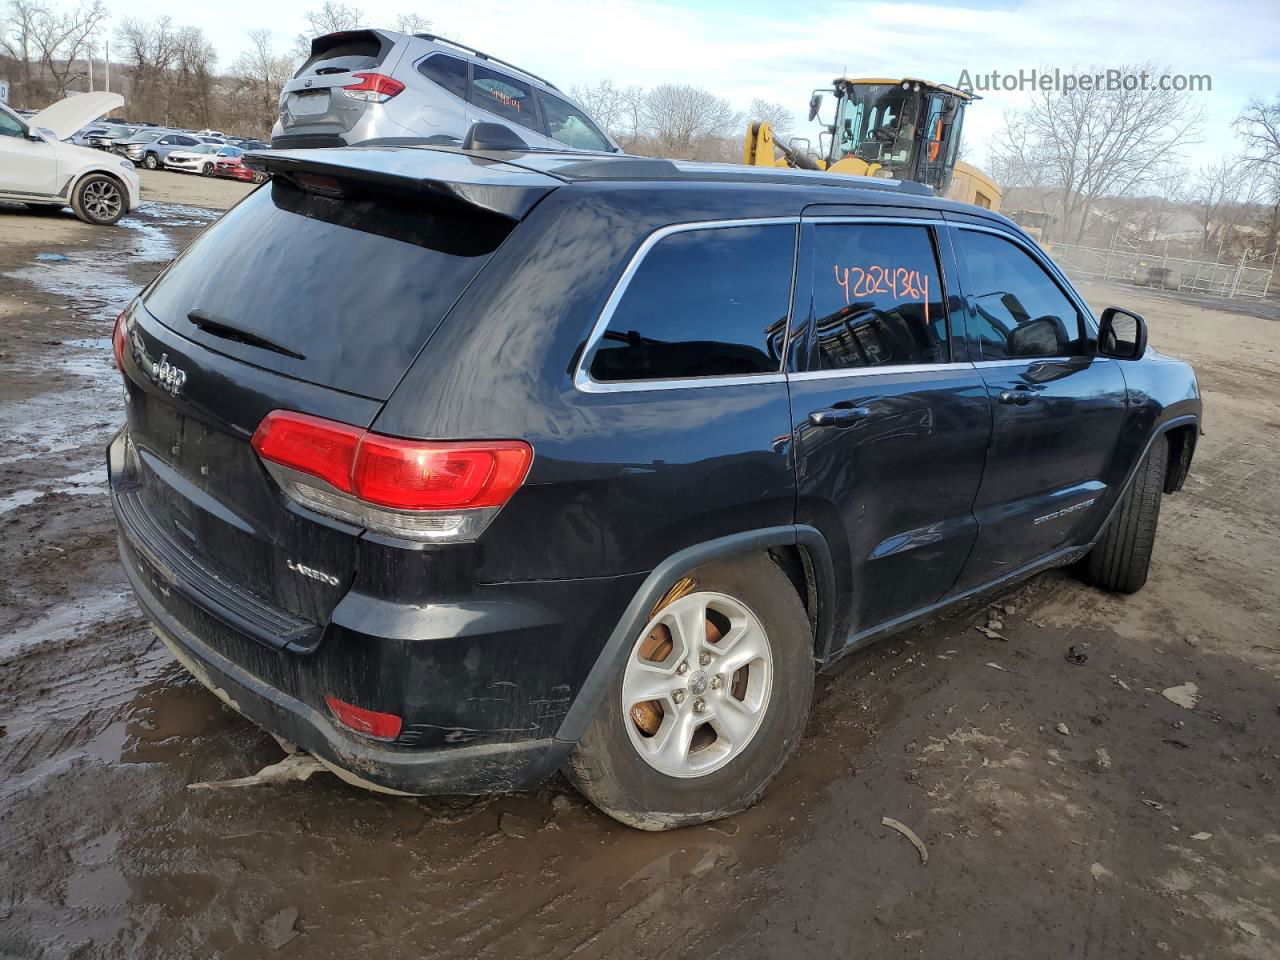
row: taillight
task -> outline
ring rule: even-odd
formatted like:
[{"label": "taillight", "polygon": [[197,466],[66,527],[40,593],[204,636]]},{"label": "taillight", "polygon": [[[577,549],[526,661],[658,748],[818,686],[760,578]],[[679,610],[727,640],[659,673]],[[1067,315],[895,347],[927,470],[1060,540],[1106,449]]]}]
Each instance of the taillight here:
[{"label": "taillight", "polygon": [[422,441],[383,436],[364,429],[301,413],[274,411],[265,417],[253,435],[252,445],[287,494],[314,510],[396,536],[423,541],[474,540],[525,480],[534,452],[523,441]]},{"label": "taillight", "polygon": [[126,322],[127,310],[121,312],[116,318],[112,334],[112,344],[114,356],[118,368],[122,373],[124,370],[124,355],[128,333]]},{"label": "taillight", "polygon": [[389,740],[395,739],[400,733],[402,726],[402,718],[393,714],[369,710],[352,705],[328,694],[325,698],[326,704],[337,720],[348,728],[371,737]]},{"label": "taillight", "polygon": [[358,80],[354,83],[345,85],[341,88],[347,97],[354,99],[380,103],[389,100],[404,90],[405,84],[391,77],[379,73],[358,72],[350,75]]}]

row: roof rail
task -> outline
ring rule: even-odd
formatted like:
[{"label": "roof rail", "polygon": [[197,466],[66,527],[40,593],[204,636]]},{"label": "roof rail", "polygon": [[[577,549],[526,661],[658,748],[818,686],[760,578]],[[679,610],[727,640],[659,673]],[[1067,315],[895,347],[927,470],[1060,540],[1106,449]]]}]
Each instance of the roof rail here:
[{"label": "roof rail", "polygon": [[478,58],[502,65],[517,71],[558,92],[559,88],[554,84],[544,78],[508,61],[495,57],[463,43],[446,37],[427,33],[415,33],[414,37],[438,43],[447,44],[464,51]]}]

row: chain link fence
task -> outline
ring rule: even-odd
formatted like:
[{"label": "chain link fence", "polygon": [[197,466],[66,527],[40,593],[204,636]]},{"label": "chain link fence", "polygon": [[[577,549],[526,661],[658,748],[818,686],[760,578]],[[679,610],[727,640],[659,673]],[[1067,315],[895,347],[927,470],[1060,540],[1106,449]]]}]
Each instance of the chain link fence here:
[{"label": "chain link fence", "polygon": [[1090,278],[1117,281],[1181,292],[1199,293],[1232,298],[1265,298],[1270,290],[1276,263],[1276,253],[1254,258],[1242,255],[1238,261],[1226,263],[1192,259],[1169,255],[1167,250],[1143,250],[1140,245],[1117,238],[1110,247],[1095,247],[1062,243],[1052,244],[1049,253],[1065,272]]}]

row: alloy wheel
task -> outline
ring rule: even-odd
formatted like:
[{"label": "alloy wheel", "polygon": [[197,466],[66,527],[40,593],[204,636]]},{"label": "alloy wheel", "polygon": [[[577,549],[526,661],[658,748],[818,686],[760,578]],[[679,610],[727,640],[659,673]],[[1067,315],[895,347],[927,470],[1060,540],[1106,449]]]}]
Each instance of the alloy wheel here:
[{"label": "alloy wheel", "polygon": [[95,220],[104,221],[111,220],[119,214],[123,205],[123,199],[119,190],[113,182],[106,180],[95,180],[85,187],[82,196],[83,207]]},{"label": "alloy wheel", "polygon": [[721,593],[695,592],[676,599],[656,613],[633,648],[623,673],[622,714],[632,744],[646,763],[665,775],[681,778],[699,777],[717,770],[739,755],[757,734],[769,703],[773,677],[773,657],[769,637],[755,614],[736,598]]}]

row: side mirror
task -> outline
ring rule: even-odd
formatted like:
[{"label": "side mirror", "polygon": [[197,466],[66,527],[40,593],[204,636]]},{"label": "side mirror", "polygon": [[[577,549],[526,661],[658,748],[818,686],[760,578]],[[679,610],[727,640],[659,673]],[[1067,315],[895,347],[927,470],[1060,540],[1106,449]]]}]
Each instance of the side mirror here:
[{"label": "side mirror", "polygon": [[41,131],[35,128],[27,128],[26,139],[31,141],[40,143],[47,142],[47,139]]},{"label": "side mirror", "polygon": [[808,120],[811,122],[816,119],[823,101],[823,96],[815,92],[811,97],[809,103]]},{"label": "side mirror", "polygon": [[1101,316],[1098,337],[1097,355],[1124,360],[1133,360],[1142,357],[1147,345],[1147,328],[1145,320],[1142,316],[1133,312],[1112,306],[1105,309]]}]

